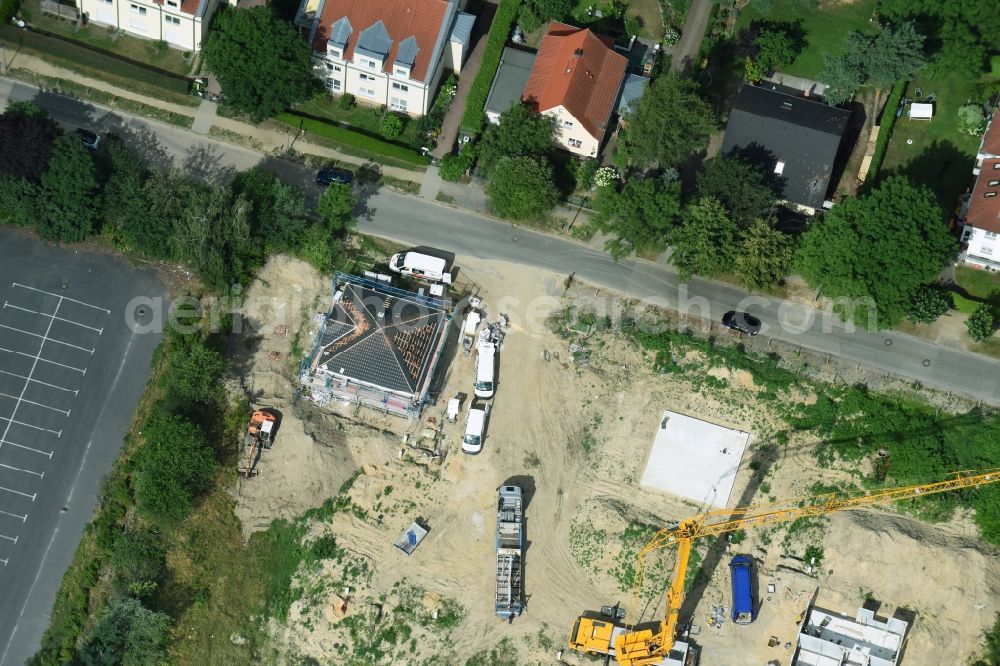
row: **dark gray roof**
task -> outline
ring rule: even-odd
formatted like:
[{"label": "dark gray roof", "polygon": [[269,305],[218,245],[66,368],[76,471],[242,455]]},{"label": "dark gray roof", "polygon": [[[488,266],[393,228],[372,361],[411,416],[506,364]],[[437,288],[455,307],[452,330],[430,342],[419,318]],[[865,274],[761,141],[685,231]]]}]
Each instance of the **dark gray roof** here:
[{"label": "dark gray roof", "polygon": [[536,54],[508,47],[503,50],[501,62],[493,81],[485,107],[486,112],[502,113],[519,102],[534,65]]},{"label": "dark gray roof", "polygon": [[387,56],[392,45],[392,41],[383,22],[379,20],[361,32],[354,52],[374,58],[384,60]]},{"label": "dark gray roof", "polygon": [[804,98],[744,83],[733,105],[722,148],[724,154],[735,149],[754,162],[760,164],[771,174],[779,161],[784,164],[781,176],[784,180],[783,195],[786,200],[813,208],[821,207],[827,195],[837,153],[850,116],[848,111]]},{"label": "dark gray roof", "polygon": [[415,61],[416,56],[419,49],[416,40],[414,36],[410,36],[402,41],[399,46],[395,62],[411,67]]},{"label": "dark gray roof", "polygon": [[345,15],[333,24],[328,42],[338,45],[342,48],[345,47],[353,30],[351,23]]},{"label": "dark gray roof", "polygon": [[467,45],[470,43],[472,30],[476,17],[468,13],[460,12],[457,15],[453,24],[450,39],[460,44]]},{"label": "dark gray roof", "polygon": [[649,83],[649,79],[635,74],[628,74],[625,79],[616,105],[615,112],[619,115],[626,110],[631,102],[642,96]]},{"label": "dark gray roof", "polygon": [[416,394],[425,379],[442,332],[445,314],[442,308],[411,298],[390,294],[360,285],[346,283],[343,294],[326,322],[320,338],[320,363],[333,374],[398,393]]}]

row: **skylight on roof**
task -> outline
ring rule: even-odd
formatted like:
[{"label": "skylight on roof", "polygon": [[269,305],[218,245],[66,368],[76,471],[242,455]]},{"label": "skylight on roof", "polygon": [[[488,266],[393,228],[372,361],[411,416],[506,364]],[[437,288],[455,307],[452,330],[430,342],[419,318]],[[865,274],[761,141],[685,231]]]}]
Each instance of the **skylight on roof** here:
[{"label": "skylight on roof", "polygon": [[775,166],[774,173],[781,176],[785,167],[785,163],[782,161],[778,161]]}]

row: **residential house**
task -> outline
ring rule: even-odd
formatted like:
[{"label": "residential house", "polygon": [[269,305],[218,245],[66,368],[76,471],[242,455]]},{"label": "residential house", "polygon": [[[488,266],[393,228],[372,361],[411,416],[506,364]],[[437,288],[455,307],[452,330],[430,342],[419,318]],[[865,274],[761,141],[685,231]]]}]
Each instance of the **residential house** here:
[{"label": "residential house", "polygon": [[959,216],[963,223],[961,241],[964,247],[959,260],[970,266],[990,270],[1000,270],[1000,243],[997,238],[1000,233],[1000,127],[995,113],[984,134],[973,171],[976,179],[972,192],[964,200]]},{"label": "residential house", "polygon": [[212,15],[218,4],[218,0],[80,0],[80,9],[92,23],[112,26],[133,35],[167,43],[171,47],[193,52],[201,49],[202,42],[206,35]]},{"label": "residential house", "polygon": [[588,29],[552,22],[542,40],[533,67],[522,96],[524,102],[534,105],[540,113],[554,117],[558,133],[557,140],[560,146],[573,153],[587,157],[596,157],[599,153],[611,121],[627,67],[627,59],[613,49],[613,39],[597,36]]},{"label": "residential house", "polygon": [[520,104],[522,95],[534,65],[536,56],[534,52],[526,51],[510,47],[506,47],[503,51],[499,66],[492,83],[485,106],[486,117],[492,124],[499,124],[499,119],[501,114],[516,104]]},{"label": "residential house", "polygon": [[765,86],[743,85],[732,107],[721,152],[726,155],[734,151],[766,170],[781,186],[784,203],[807,214],[813,214],[825,204],[831,187],[838,155],[850,115],[846,110],[815,101],[802,92],[769,83]]},{"label": "residential house", "polygon": [[984,160],[991,159],[1000,159],[1000,123],[996,122],[997,113],[994,113],[987,125],[979,150],[977,151],[976,164],[972,174],[979,176],[980,172]]},{"label": "residential house", "polygon": [[469,49],[475,17],[461,11],[465,0],[302,0],[295,23],[305,31],[313,48],[314,71],[333,94],[350,93],[367,104],[382,105],[412,115],[425,115],[433,103],[432,98],[444,69],[459,72]]}]

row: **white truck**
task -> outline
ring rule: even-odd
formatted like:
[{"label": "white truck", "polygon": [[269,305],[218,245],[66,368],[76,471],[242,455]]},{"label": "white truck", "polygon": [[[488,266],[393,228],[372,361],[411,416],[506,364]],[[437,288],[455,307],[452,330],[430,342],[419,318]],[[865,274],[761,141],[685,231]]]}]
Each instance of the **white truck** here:
[{"label": "white truck", "polygon": [[467,415],[466,428],[462,443],[462,449],[464,453],[475,455],[481,452],[483,446],[483,442],[489,410],[489,404],[477,404],[475,403],[471,405]]},{"label": "white truck", "polygon": [[497,560],[496,601],[495,611],[497,616],[511,621],[524,611],[523,594],[523,517],[522,490],[519,486],[507,485],[499,488],[497,528],[496,540]]},{"label": "white truck", "polygon": [[448,263],[446,259],[412,249],[397,253],[390,258],[389,265],[390,270],[399,274],[433,282],[442,282],[446,284],[451,284],[452,278],[451,274],[448,270]]},{"label": "white truck", "polygon": [[476,375],[474,386],[474,393],[476,397],[487,399],[493,397],[495,390],[495,378],[496,344],[489,342],[485,342],[481,340],[477,346]]}]

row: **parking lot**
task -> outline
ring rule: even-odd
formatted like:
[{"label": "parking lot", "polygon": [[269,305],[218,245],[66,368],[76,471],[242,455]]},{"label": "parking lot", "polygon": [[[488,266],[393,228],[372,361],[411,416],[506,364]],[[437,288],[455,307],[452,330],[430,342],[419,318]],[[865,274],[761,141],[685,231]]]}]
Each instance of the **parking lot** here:
[{"label": "parking lot", "polygon": [[0,247],[5,248],[0,264],[0,591],[0,666],[23,664],[38,647],[59,585],[87,522],[91,519],[100,484],[118,454],[123,437],[147,379],[153,350],[162,335],[136,332],[129,324],[133,298],[143,298],[149,316],[166,292],[154,272],[135,268],[111,255],[55,247],[10,230],[0,229]]},{"label": "parking lot", "polygon": [[18,557],[18,543],[22,538],[45,477],[75,443],[63,437],[90,363],[100,342],[111,309],[15,282],[6,291],[0,314],[0,452],[0,565],[8,566],[11,559]]}]

